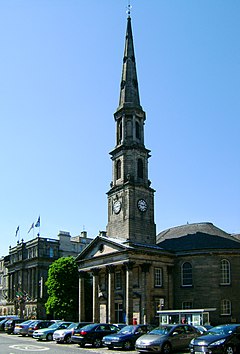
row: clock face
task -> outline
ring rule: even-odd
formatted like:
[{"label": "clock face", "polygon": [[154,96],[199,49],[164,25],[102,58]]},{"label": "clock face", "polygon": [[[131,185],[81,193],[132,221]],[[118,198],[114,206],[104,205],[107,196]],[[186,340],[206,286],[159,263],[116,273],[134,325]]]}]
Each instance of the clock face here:
[{"label": "clock face", "polygon": [[148,206],[146,201],[143,199],[139,199],[137,203],[138,208],[141,212],[145,212],[146,211]]},{"label": "clock face", "polygon": [[116,200],[113,205],[113,209],[115,214],[118,214],[120,212],[121,208],[121,204],[120,200]]}]

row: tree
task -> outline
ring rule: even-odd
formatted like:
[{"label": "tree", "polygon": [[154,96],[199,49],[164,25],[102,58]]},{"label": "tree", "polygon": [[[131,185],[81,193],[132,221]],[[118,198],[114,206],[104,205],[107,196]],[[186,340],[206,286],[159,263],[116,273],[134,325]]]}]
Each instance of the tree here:
[{"label": "tree", "polygon": [[45,303],[46,313],[50,315],[54,318],[57,318],[67,320],[77,320],[78,308],[78,268],[76,263],[74,257],[70,256],[71,257],[64,257],[60,258],[51,264],[49,268],[48,274],[48,278],[46,282],[47,290],[49,296],[47,302]]}]

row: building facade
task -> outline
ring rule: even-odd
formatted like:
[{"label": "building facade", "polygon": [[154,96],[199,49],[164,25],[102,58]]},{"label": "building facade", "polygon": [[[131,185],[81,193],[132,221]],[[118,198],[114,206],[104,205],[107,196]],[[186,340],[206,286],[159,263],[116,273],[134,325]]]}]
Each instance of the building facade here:
[{"label": "building facade", "polygon": [[[159,322],[164,311],[182,309],[189,310],[200,309],[201,315],[188,314],[187,319],[189,323],[199,324],[206,321],[213,323],[240,322],[240,307],[238,300],[240,285],[238,278],[240,263],[240,240],[209,223],[192,224],[166,230],[156,236],[156,228],[154,220],[154,191],[148,176],[148,160],[151,152],[144,146],[144,131],[146,115],[141,106],[140,101],[130,14],[127,20],[127,25],[120,91],[119,105],[114,115],[116,131],[116,145],[111,152],[112,166],[112,180],[108,194],[108,221],[106,233],[95,238],[77,257],[79,272],[79,321],[90,320],[97,322],[155,323]],[[86,273],[92,277],[92,299],[87,298],[85,292]],[[85,309],[91,300],[94,315],[89,319]],[[173,318],[169,314],[167,318],[168,323]],[[203,322],[203,313],[206,315]]]},{"label": "building facade", "polygon": [[70,232],[60,231],[58,235],[58,239],[53,239],[41,237],[37,237],[26,242],[22,241],[17,243],[16,247],[10,247],[8,255],[0,260],[0,315],[18,315],[22,318],[46,318],[45,305],[47,298],[47,290],[45,285],[48,275],[49,266],[56,260],[61,257],[73,256],[76,257],[83,249],[88,244],[92,241],[84,230],[79,236],[71,237]]}]

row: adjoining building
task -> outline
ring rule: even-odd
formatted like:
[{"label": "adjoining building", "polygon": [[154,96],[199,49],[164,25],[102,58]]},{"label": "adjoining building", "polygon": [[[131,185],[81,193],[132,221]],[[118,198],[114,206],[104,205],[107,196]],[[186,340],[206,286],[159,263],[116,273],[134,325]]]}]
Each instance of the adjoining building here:
[{"label": "adjoining building", "polygon": [[[87,302],[92,301],[93,313],[91,320],[95,322],[158,323],[162,321],[174,322],[173,315],[165,314],[165,321],[162,312],[185,309],[184,320],[196,324],[207,322],[215,323],[240,322],[240,305],[238,299],[240,288],[239,276],[240,268],[240,243],[238,238],[229,234],[210,223],[189,224],[165,230],[157,235],[154,219],[154,191],[148,176],[148,160],[151,152],[144,146],[144,131],[146,116],[140,103],[131,21],[130,14],[127,20],[127,26],[123,62],[119,104],[114,116],[116,127],[116,145],[111,152],[112,166],[112,180],[108,194],[108,221],[106,233],[98,236],[77,256],[79,271],[79,321],[90,320],[85,310]],[[86,274],[92,276],[92,299],[86,298],[84,285]]]},{"label": "adjoining building", "polygon": [[0,260],[0,315],[9,315],[11,314],[18,315],[22,318],[46,318],[45,306],[44,305],[47,299],[47,290],[45,284],[47,279],[49,266],[56,260],[61,257],[71,256],[75,257],[93,240],[87,237],[87,232],[83,231],[80,236],[71,237],[70,232],[60,231],[58,235],[58,239],[54,239],[41,237],[37,237],[31,240],[18,242],[15,247],[9,247],[9,254]]}]

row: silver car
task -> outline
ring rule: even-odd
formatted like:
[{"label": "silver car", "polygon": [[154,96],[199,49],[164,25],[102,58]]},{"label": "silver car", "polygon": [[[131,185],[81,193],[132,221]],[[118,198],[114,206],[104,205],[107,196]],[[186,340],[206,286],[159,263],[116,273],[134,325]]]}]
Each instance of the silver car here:
[{"label": "silver car", "polygon": [[36,321],[34,320],[26,320],[26,321],[16,324],[14,328],[14,334],[25,336],[28,334],[28,330],[30,325]]},{"label": "silver car", "polygon": [[53,334],[53,340],[57,342],[55,343],[65,343],[69,344],[73,341],[71,341],[71,336],[73,332],[73,330],[77,327],[78,323],[72,323],[71,325],[64,329],[60,329],[55,331]]},{"label": "silver car", "polygon": [[163,325],[156,328],[144,335],[137,339],[135,346],[136,350],[140,352],[144,352],[161,353],[168,354],[174,351],[178,350],[182,350],[188,347],[191,340],[196,337],[200,335],[200,332],[194,327],[190,325],[186,324],[180,324],[176,325]]}]

